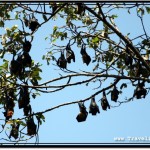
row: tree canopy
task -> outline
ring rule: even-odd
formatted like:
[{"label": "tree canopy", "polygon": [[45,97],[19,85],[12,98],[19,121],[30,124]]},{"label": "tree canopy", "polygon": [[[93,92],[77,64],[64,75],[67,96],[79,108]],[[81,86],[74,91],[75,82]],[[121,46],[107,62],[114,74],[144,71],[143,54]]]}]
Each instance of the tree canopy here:
[{"label": "tree canopy", "polygon": [[[99,2],[95,3],[79,2],[39,2],[35,3],[19,2],[13,3],[0,3],[0,39],[1,43],[0,48],[0,110],[1,134],[5,132],[5,137],[1,138],[8,142],[18,143],[19,142],[25,142],[32,138],[36,138],[36,142],[38,142],[38,136],[39,128],[45,121],[45,114],[50,113],[55,109],[74,104],[79,106],[79,112],[77,112],[76,121],[80,123],[86,121],[88,115],[98,115],[102,111],[108,111],[125,103],[138,99],[146,98],[149,93],[150,59],[149,61],[150,45],[149,29],[145,26],[144,17],[150,13],[150,6],[143,3],[115,3]],[[118,10],[124,10],[126,15],[132,15],[139,20],[139,25],[135,25],[135,28],[140,26],[143,32],[132,33],[132,30],[124,34],[119,28],[117,22],[119,18]],[[42,99],[43,94],[51,97],[51,95],[59,94],[64,91],[62,95],[63,101],[54,102],[54,105],[49,104],[47,109],[39,111],[35,110],[35,102],[38,105],[37,97],[44,103],[48,103]],[[126,92],[131,88],[134,89],[132,95],[126,94],[126,98],[121,95]],[[42,28],[47,33],[47,37],[38,34]],[[41,41],[44,39],[50,46],[45,48]],[[35,39],[39,39],[35,49],[34,44]],[[79,97],[77,92],[81,92],[83,96]],[[90,100],[88,108],[84,105]],[[38,49],[38,45],[42,45],[43,49]],[[45,28],[46,23],[51,29]],[[124,27],[129,24],[128,21]],[[59,20],[58,24],[54,23]],[[69,98],[69,102],[65,100]],[[48,72],[47,68],[51,69]],[[90,91],[88,94],[86,91]]]}]

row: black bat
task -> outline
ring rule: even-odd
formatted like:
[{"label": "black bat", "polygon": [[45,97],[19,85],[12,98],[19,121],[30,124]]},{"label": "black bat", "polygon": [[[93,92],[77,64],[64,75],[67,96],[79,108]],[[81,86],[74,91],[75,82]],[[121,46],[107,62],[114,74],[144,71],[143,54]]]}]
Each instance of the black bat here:
[{"label": "black bat", "polygon": [[144,86],[145,86],[144,81],[141,83],[139,81],[138,85],[134,91],[133,97],[136,97],[138,99],[145,98],[147,93],[147,91]]},{"label": "black bat", "polygon": [[28,87],[21,87],[20,90],[19,94],[20,94],[18,102],[19,108],[19,109],[24,108],[29,104],[30,100],[29,92],[28,91]]},{"label": "black bat", "polygon": [[27,134],[31,136],[31,135],[35,135],[36,134],[36,130],[37,126],[34,122],[34,121],[33,117],[30,117],[27,121]]},{"label": "black bat", "polygon": [[32,61],[31,56],[28,54],[30,53],[24,52],[23,53],[21,56],[21,61],[23,66],[26,67],[31,67]]},{"label": "black bat", "polygon": [[6,95],[6,102],[4,106],[5,112],[3,112],[3,113],[6,118],[6,120],[8,120],[13,117],[12,116],[14,113],[14,108],[15,104],[14,101],[14,97],[12,96],[14,96],[12,92],[11,94],[10,90],[8,93],[7,91],[5,97]]},{"label": "black bat", "polygon": [[76,3],[77,7],[77,9],[76,13],[80,15],[84,15],[85,11],[83,4],[84,3],[78,3],[80,2]]},{"label": "black bat", "polygon": [[83,102],[78,102],[79,107],[80,111],[80,112],[77,116],[76,118],[78,122],[82,122],[86,120],[88,113],[86,110],[86,107],[85,107]]},{"label": "black bat", "polygon": [[23,51],[28,52],[30,51],[32,44],[31,46],[31,42],[27,41],[25,37],[25,42],[23,42]]},{"label": "black bat", "polygon": [[96,115],[97,113],[101,113],[100,112],[99,108],[95,101],[95,100],[94,96],[91,100],[90,106],[89,109],[89,113],[93,114],[91,115]]},{"label": "black bat", "polygon": [[101,105],[103,110],[107,110],[108,107],[110,110],[110,106],[106,97],[105,91],[103,91],[103,96],[101,100]]},{"label": "black bat", "polygon": [[24,20],[24,23],[27,28],[29,25],[29,21],[26,17]]},{"label": "black bat", "polygon": [[29,20],[29,29],[31,29],[31,31],[35,31],[36,29],[40,24],[39,24],[37,19],[35,18],[33,18]]},{"label": "black bat", "polygon": [[115,85],[113,89],[111,92],[111,100],[115,102],[117,102],[118,97],[119,93],[119,92],[116,87]]},{"label": "black bat", "polygon": [[11,119],[14,113],[14,108],[9,108],[4,111],[6,112],[3,112],[3,113],[5,117],[6,121],[10,119],[10,117]]},{"label": "black bat", "polygon": [[24,116],[29,116],[31,113],[32,109],[30,104],[29,104],[23,108]]},{"label": "black bat", "polygon": [[66,58],[68,63],[72,63],[71,62],[72,59],[74,63],[75,61],[75,55],[73,51],[72,52],[71,48],[69,44],[67,44],[66,49]]},{"label": "black bat", "polygon": [[12,127],[9,137],[10,139],[11,137],[11,136],[15,138],[16,140],[18,137],[19,132],[18,134],[19,131],[19,128],[20,124],[15,125],[17,124],[13,124]]},{"label": "black bat", "polygon": [[130,64],[131,67],[132,65],[133,60],[130,54],[129,48],[130,47],[126,46],[126,50],[125,61],[125,65],[128,66]]},{"label": "black bat", "polygon": [[9,67],[11,75],[17,75],[21,74],[22,70],[22,65],[21,65],[19,61],[18,63],[18,61],[14,59],[14,55],[13,58],[11,62],[10,61],[10,66]]},{"label": "black bat", "polygon": [[87,67],[91,61],[91,57],[87,54],[86,49],[84,45],[82,45],[81,50],[81,52],[80,52],[82,56],[83,63],[86,63]]},{"label": "black bat", "polygon": [[58,66],[64,69],[65,68],[66,70],[67,64],[67,60],[66,60],[63,52],[61,52],[61,55],[58,60],[57,63]]}]

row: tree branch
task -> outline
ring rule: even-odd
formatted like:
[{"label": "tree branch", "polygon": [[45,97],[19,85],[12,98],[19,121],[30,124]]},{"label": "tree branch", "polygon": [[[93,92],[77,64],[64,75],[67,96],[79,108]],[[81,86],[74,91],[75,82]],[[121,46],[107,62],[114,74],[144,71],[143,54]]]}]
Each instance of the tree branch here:
[{"label": "tree branch", "polygon": [[122,33],[117,30],[108,22],[106,22],[108,21],[102,18],[95,12],[90,8],[87,6],[85,6],[85,10],[86,9],[94,15],[99,19],[100,19],[100,21],[104,22],[107,26],[117,34],[129,47],[135,54],[142,62],[145,67],[147,68],[148,72],[150,72],[150,67],[146,62],[138,51],[126,37],[125,39],[125,37]]},{"label": "tree branch", "polygon": [[79,102],[84,102],[89,100],[93,97],[94,97],[102,92],[107,90],[111,88],[118,83],[120,79],[117,79],[114,83],[109,86],[98,91],[92,95],[82,100],[78,101],[74,101],[66,103],[61,104],[46,110],[35,113],[32,114],[27,117],[21,118],[16,119],[18,120],[22,120],[31,116],[34,116],[40,114],[44,114],[45,113],[53,110],[59,108],[63,106],[65,106],[78,103]]}]

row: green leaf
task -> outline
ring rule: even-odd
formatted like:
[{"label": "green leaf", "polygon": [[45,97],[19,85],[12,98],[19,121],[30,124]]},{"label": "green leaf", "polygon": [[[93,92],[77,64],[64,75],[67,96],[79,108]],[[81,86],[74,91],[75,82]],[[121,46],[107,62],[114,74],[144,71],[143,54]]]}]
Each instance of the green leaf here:
[{"label": "green leaf", "polygon": [[49,39],[47,38],[49,37],[45,37],[45,40]]},{"label": "green leaf", "polygon": [[36,97],[36,94],[34,92],[32,95],[33,99],[37,98]]},{"label": "green leaf", "polygon": [[47,17],[44,13],[42,16],[45,22],[46,20],[47,22]]},{"label": "green leaf", "polygon": [[8,19],[10,18],[10,15],[7,13],[5,14]]},{"label": "green leaf", "polygon": [[64,35],[65,38],[67,38],[67,32],[65,32]]},{"label": "green leaf", "polygon": [[0,58],[3,58],[5,53],[5,50],[1,49],[0,50]]},{"label": "green leaf", "polygon": [[93,22],[88,16],[86,19],[86,25],[91,25]]},{"label": "green leaf", "polygon": [[112,15],[111,17],[114,19],[118,17],[117,15]]},{"label": "green leaf", "polygon": [[47,65],[50,65],[49,60],[50,62],[50,58],[47,58],[46,61],[47,61]]},{"label": "green leaf", "polygon": [[130,10],[128,8],[128,12],[130,15]]},{"label": "green leaf", "polygon": [[15,19],[18,20],[19,16],[18,18],[18,13],[15,15]]},{"label": "green leaf", "polygon": [[53,34],[55,34],[58,28],[57,26],[54,26],[53,30]]},{"label": "green leaf", "polygon": [[1,19],[0,23],[0,27],[4,27],[4,23]]},{"label": "green leaf", "polygon": [[15,25],[10,29],[13,31],[15,31],[18,27],[19,26]]},{"label": "green leaf", "polygon": [[81,37],[78,37],[77,40],[77,45],[81,45],[81,39],[82,41]]},{"label": "green leaf", "polygon": [[41,126],[43,120],[45,123],[45,118],[43,114],[42,113],[38,113],[36,116],[36,117],[39,122]]},{"label": "green leaf", "polygon": [[16,122],[23,126],[27,126],[26,125],[23,121],[19,120],[16,120]]},{"label": "green leaf", "polygon": [[52,43],[55,43],[57,39],[58,38],[54,38],[52,41]]},{"label": "green leaf", "polygon": [[40,96],[40,93],[36,92],[32,94],[32,96],[34,99],[38,96]]},{"label": "green leaf", "polygon": [[92,39],[92,43],[98,43],[99,42],[99,38],[96,37]]},{"label": "green leaf", "polygon": [[6,31],[8,37],[10,37],[10,36],[12,32],[11,30],[7,28]]},{"label": "green leaf", "polygon": [[140,11],[142,16],[143,16],[145,11],[144,10],[143,8],[138,8],[137,12],[140,13]]},{"label": "green leaf", "polygon": [[5,59],[3,60],[4,64],[3,63],[2,67],[4,70],[8,70],[8,65],[9,61]]},{"label": "green leaf", "polygon": [[127,88],[127,84],[125,83],[123,83],[120,87],[120,89],[125,88]]},{"label": "green leaf", "polygon": [[146,7],[146,10],[149,15],[150,13],[150,7]]},{"label": "green leaf", "polygon": [[117,64],[117,68],[122,68],[122,66],[123,66],[121,61],[118,61]]},{"label": "green leaf", "polygon": [[43,55],[42,58],[43,61],[45,59],[45,55]]},{"label": "green leaf", "polygon": [[30,81],[31,81],[31,82],[34,86],[38,85],[38,83],[37,79],[33,77]]}]

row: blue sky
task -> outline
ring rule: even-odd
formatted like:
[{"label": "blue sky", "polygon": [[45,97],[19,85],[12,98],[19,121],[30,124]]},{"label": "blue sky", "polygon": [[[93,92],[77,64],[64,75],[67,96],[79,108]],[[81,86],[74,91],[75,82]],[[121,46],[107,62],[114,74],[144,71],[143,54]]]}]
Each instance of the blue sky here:
[{"label": "blue sky", "polygon": [[[135,99],[129,103],[123,104],[119,107],[113,108],[107,111],[102,111],[99,100],[102,98],[102,94],[100,94],[96,97],[96,101],[100,108],[100,113],[95,116],[88,114],[87,120],[84,122],[78,123],[76,119],[77,114],[79,113],[79,109],[77,104],[73,104],[68,106],[61,107],[45,114],[45,122],[40,126],[39,135],[39,142],[42,143],[115,143],[119,143],[114,140],[115,137],[150,137],[150,119],[149,115],[150,111],[149,107],[150,105],[150,97],[148,94],[145,99],[141,99],[139,100]],[[43,79],[40,83],[50,80],[54,78],[59,77],[58,73],[62,73],[58,67],[51,65],[55,63],[51,61],[49,66],[46,65],[46,61],[42,61],[42,56],[46,53],[51,46],[49,40],[44,39],[51,34],[54,25],[61,26],[65,23],[57,17],[56,21],[52,20],[45,24],[35,33],[34,37],[35,37],[32,43],[32,48],[30,53],[35,62],[39,62],[43,64],[41,76]],[[31,103],[34,112],[38,112],[55,106],[63,103],[68,102],[80,100],[88,97],[96,91],[92,90],[99,85],[99,83],[94,84],[90,84],[87,88],[87,86],[78,86],[70,88],[67,88],[62,91],[54,93],[47,94],[43,94],[35,99],[31,99]],[[139,35],[143,34],[142,27],[140,23],[140,19],[135,15],[135,10],[130,12],[132,13],[128,15],[127,10],[118,9],[118,10],[112,12],[118,15],[118,18],[114,20],[120,31],[125,35],[130,32],[132,33],[129,36],[131,39]],[[90,64],[88,67],[84,64],[82,64],[82,60],[79,53],[80,49],[75,46],[71,46],[76,55],[76,63],[68,64],[68,69],[82,70],[87,71],[92,70],[94,64]],[[119,100],[121,101],[125,99],[125,97],[131,97],[133,93],[134,88],[129,85],[128,88],[123,90],[123,94],[119,95]],[[148,35],[150,34],[150,15],[145,14],[144,19],[144,23],[146,27]],[[14,116],[18,117],[23,111],[16,108]],[[112,79],[104,83],[101,88],[108,86],[113,81]],[[18,23],[14,22],[7,22],[6,27],[10,27]],[[58,40],[55,44],[61,44],[66,45],[68,41],[64,42]],[[84,103],[88,110],[90,104],[90,100]],[[110,93],[107,97],[109,102],[113,105],[118,105],[110,101]],[[92,49],[87,49],[87,53],[88,51],[91,56],[93,53]],[[27,142],[35,142],[35,138],[32,139]],[[122,83],[121,81],[117,85],[119,88]],[[0,28],[0,32],[3,33],[4,29]],[[131,141],[127,140],[123,142],[131,143]],[[41,18],[39,16],[38,20],[41,22]],[[0,143],[3,142],[4,143],[6,141],[0,141]],[[2,134],[3,138],[6,135]],[[21,26],[19,23],[19,29]],[[83,80],[85,78],[79,78]],[[150,142],[150,140],[146,142]]]}]

